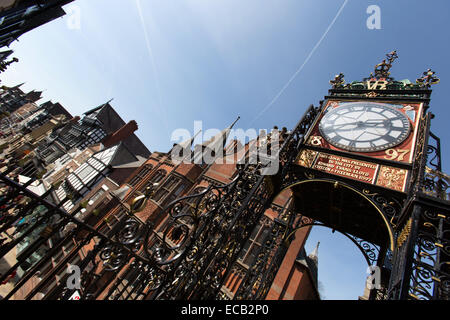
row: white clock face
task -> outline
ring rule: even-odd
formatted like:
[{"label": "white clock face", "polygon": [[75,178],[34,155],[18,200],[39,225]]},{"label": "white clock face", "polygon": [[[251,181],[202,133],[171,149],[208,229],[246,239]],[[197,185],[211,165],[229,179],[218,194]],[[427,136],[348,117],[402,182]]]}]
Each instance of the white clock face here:
[{"label": "white clock face", "polygon": [[408,118],[401,112],[394,107],[384,103],[364,102],[355,102],[353,103],[346,103],[327,112],[320,122],[319,129],[322,136],[332,145],[341,149],[359,152],[371,152],[383,150],[391,148],[403,142],[408,136],[410,132],[410,123]]}]

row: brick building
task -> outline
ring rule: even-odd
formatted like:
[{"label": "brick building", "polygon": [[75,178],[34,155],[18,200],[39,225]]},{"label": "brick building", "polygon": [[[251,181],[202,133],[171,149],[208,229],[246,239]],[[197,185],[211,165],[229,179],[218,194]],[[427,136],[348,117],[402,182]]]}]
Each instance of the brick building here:
[{"label": "brick building", "polygon": [[[88,225],[95,225],[104,218],[104,213],[108,212],[119,203],[114,194],[134,170],[146,160],[128,150],[124,143],[120,143],[106,149],[99,144],[90,148],[97,151],[68,175],[54,191],[49,191],[41,195],[47,198],[53,197],[53,203],[60,203],[63,209]],[[36,274],[14,295],[14,299],[23,299],[37,287],[36,299],[41,299],[57,286],[66,273],[66,268],[62,268],[65,259],[72,265],[78,265],[91,247],[89,246],[76,250],[77,242],[85,236],[81,233],[74,239],[67,239],[64,246],[59,248],[57,252],[44,264],[40,266]],[[54,248],[53,244],[64,238],[76,225],[70,224],[43,243],[38,250],[20,264],[17,272],[20,277],[42,260],[47,253]],[[61,218],[55,215],[31,234],[26,234],[26,228],[17,232],[16,237],[24,237],[17,247],[15,256],[9,258],[20,260],[23,253],[41,237],[43,230],[57,222]],[[30,215],[26,215],[25,224],[46,214],[48,210],[37,207]],[[55,275],[50,275],[54,270],[59,270]],[[42,280],[47,278],[44,284]]]},{"label": "brick building", "polygon": [[[151,223],[154,227],[149,247],[163,240],[165,228],[172,218],[163,209],[171,202],[181,197],[199,193],[205,190],[209,185],[222,186],[231,182],[237,174],[236,165],[237,156],[243,154],[248,158],[251,145],[254,141],[243,146],[239,141],[233,140],[225,147],[224,156],[212,164],[198,163],[177,163],[171,160],[171,153],[153,152],[150,156],[140,167],[135,170],[118,190],[118,196],[121,200],[113,209],[104,214],[104,218],[95,225],[98,230],[108,235],[113,234],[115,226],[126,214],[135,198],[145,194],[147,188],[156,187],[151,197],[142,210],[133,215],[143,223]],[[317,250],[307,257],[303,248],[310,231],[311,227],[305,227],[297,231],[267,296],[269,300],[320,299],[317,287]],[[276,219],[283,211],[291,209],[291,194],[288,190],[281,193],[272,204],[251,234],[232,270],[221,289],[221,299],[232,299],[246,271],[255,259],[258,248],[263,245],[262,240],[269,231],[268,225],[270,221]],[[125,290],[121,292],[121,286],[110,296],[126,298],[133,294]],[[180,240],[175,236],[168,234],[168,241],[173,245],[177,245]],[[210,141],[193,148],[205,151],[211,146]],[[186,226],[191,227],[188,220],[181,220]],[[105,298],[105,295],[99,295],[99,299]],[[217,136],[211,140],[217,140]]]},{"label": "brick building", "polygon": [[[244,145],[235,139],[225,145],[231,127],[224,130],[216,136],[192,149],[193,139],[184,144],[195,162],[174,161],[171,154],[175,147],[167,153],[155,152],[144,158],[140,148],[130,149],[128,142],[137,128],[136,122],[132,121],[116,130],[101,136],[101,142],[93,145],[98,148],[82,163],[74,161],[67,172],[60,176],[60,170],[54,173],[60,182],[52,191],[45,192],[41,197],[52,201],[66,212],[107,237],[114,237],[124,230],[123,223],[129,216],[134,198],[147,194],[153,188],[151,195],[142,209],[133,214],[132,220],[152,226],[147,245],[151,254],[159,254],[159,245],[164,239],[173,246],[179,245],[181,238],[172,230],[166,234],[166,226],[171,223],[171,217],[164,209],[172,202],[180,197],[201,193],[210,186],[226,186],[237,176],[236,164],[241,157],[251,157],[252,146],[262,142],[252,141]],[[22,284],[13,295],[14,300],[29,297],[36,299],[68,298],[77,292],[64,291],[68,265],[82,265],[86,273],[95,270],[95,280],[87,279],[90,289],[94,288],[92,295],[96,299],[153,299],[152,293],[138,294],[134,292],[139,286],[139,276],[131,270],[132,263],[117,271],[111,270],[97,258],[91,260],[86,257],[95,254],[95,249],[100,241],[98,237],[90,238],[88,232],[81,231],[69,236],[78,227],[73,222],[46,239],[47,226],[57,224],[61,217],[56,214],[29,235],[22,234],[26,229],[19,230],[15,237],[21,239],[16,248],[17,257],[11,256],[12,261],[22,259],[17,273]],[[317,288],[317,253],[306,256],[304,245],[310,231],[310,226],[297,230],[271,286],[266,299],[277,300],[308,299],[320,299]],[[246,273],[257,258],[259,248],[264,246],[265,237],[269,235],[271,224],[292,208],[291,192],[287,190],[279,194],[251,233],[220,289],[219,299],[233,299]],[[82,120],[93,123],[100,119],[110,119],[113,109],[105,104],[86,113]],[[46,207],[39,206],[25,216],[25,223],[49,214]],[[42,245],[25,259],[29,247],[40,240]],[[192,228],[191,220],[181,218],[180,222],[187,228]],[[74,127],[88,124],[77,119]],[[215,159],[213,163],[204,161],[207,155]],[[70,137],[69,130],[58,132]],[[142,248],[137,249],[137,254],[143,254]],[[72,140],[78,143],[76,134]],[[188,205],[183,210],[191,209]],[[67,166],[71,161],[62,164]]]},{"label": "brick building", "polygon": [[13,87],[9,87],[5,86],[0,87],[0,112],[9,112],[9,113],[13,112],[24,105],[28,103],[34,103],[41,99],[42,91],[32,91],[25,93],[20,87],[24,84],[20,84]]},{"label": "brick building", "polygon": [[78,117],[74,118],[66,125],[53,131],[51,135],[36,149],[36,153],[40,160],[46,165],[51,163],[71,150],[75,148],[82,150],[91,145],[101,142],[107,146],[111,146],[118,142],[123,140],[124,144],[135,154],[146,158],[150,155],[150,151],[146,147],[134,133],[138,129],[135,121],[130,121],[127,125],[124,121],[114,109],[109,102],[85,112],[82,118]]}]

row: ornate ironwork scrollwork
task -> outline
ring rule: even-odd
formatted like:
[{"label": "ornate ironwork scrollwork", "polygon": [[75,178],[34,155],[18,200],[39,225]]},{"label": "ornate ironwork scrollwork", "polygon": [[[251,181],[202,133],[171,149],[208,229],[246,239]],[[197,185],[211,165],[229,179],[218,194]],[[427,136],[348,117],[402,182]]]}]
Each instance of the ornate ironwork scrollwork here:
[{"label": "ornate ironwork scrollwork", "polygon": [[420,226],[415,244],[413,264],[409,292],[411,298],[424,300],[439,299],[450,299],[449,292],[450,266],[447,260],[450,255],[450,244],[448,231],[450,225],[448,216],[437,211],[431,208],[425,208],[422,212]]},{"label": "ornate ironwork scrollwork", "polygon": [[376,265],[379,257],[380,251],[379,247],[378,247],[371,243],[365,240],[359,238],[355,236],[351,236],[352,240],[353,238],[355,242],[363,253],[366,259],[369,263],[371,265]]},{"label": "ornate ironwork scrollwork", "polygon": [[99,258],[103,261],[103,264],[106,270],[112,271],[117,270],[122,267],[127,263],[129,259],[128,254],[120,245],[109,244],[102,248],[99,254]]},{"label": "ornate ironwork scrollwork", "polygon": [[117,240],[121,243],[125,245],[132,245],[139,241],[139,239],[141,235],[141,231],[142,225],[134,219],[131,218],[127,220],[126,221],[122,228],[118,232],[116,235]]},{"label": "ornate ironwork scrollwork", "polygon": [[398,219],[401,213],[402,204],[400,200],[386,194],[381,193],[372,191],[368,189],[363,189],[362,193],[374,202],[381,211],[385,217],[390,223],[391,227],[395,227]]},{"label": "ornate ironwork scrollwork", "polygon": [[147,231],[144,243],[145,253],[159,265],[166,267],[167,275],[158,290],[157,299],[185,298],[194,292],[198,299],[213,295],[219,289],[223,279],[222,274],[229,268],[232,260],[242,247],[241,240],[249,236],[249,228],[256,223],[264,207],[264,203],[261,199],[265,198],[262,178],[259,174],[260,166],[255,165],[238,166],[238,177],[226,186],[215,186],[211,185],[198,194],[188,196],[174,201],[164,208],[163,212],[167,212],[170,218],[162,231],[162,238],[149,249],[148,244],[152,233]]},{"label": "ornate ironwork scrollwork", "polygon": [[450,177],[438,171],[433,170],[427,167],[425,170],[424,179],[422,189],[423,192],[434,197],[439,198],[445,200],[450,200]]}]

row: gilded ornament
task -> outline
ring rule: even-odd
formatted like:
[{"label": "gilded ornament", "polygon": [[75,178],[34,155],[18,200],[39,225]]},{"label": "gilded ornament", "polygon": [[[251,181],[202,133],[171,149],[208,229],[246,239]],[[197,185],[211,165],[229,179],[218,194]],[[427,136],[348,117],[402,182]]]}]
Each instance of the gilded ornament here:
[{"label": "gilded ornament", "polygon": [[307,167],[311,167],[317,154],[317,152],[316,151],[308,150],[302,150],[297,159],[297,163],[302,166]]},{"label": "gilded ornament", "polygon": [[378,96],[379,94],[375,92],[372,91],[372,92],[365,94],[366,97],[373,98]]},{"label": "gilded ornament", "polygon": [[330,80],[330,84],[332,85],[333,89],[339,88],[343,86],[345,83],[344,79],[344,75],[343,73],[339,73],[341,74],[335,76],[334,80]]},{"label": "gilded ornament", "polygon": [[424,87],[428,88],[432,85],[436,84],[440,82],[440,79],[436,77],[435,72],[430,69],[429,69],[425,72],[424,72],[422,77],[417,79],[416,82],[420,87]]},{"label": "gilded ornament", "polygon": [[407,239],[411,231],[412,221],[412,219],[410,218],[402,230],[397,240],[397,247],[398,247],[402,246]]}]

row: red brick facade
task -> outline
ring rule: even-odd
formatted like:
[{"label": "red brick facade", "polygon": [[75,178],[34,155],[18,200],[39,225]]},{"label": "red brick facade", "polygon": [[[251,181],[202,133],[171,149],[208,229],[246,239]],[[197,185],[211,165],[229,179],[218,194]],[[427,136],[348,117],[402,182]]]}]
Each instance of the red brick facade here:
[{"label": "red brick facade", "polygon": [[[144,164],[133,172],[122,187],[128,186],[129,190],[123,200],[124,205],[119,205],[105,215],[107,221],[124,210],[124,206],[128,208],[135,197],[144,193],[146,186],[158,183],[155,193],[148,201],[144,209],[134,215],[144,223],[150,221],[154,224],[154,234],[160,236],[163,229],[169,217],[162,209],[176,198],[197,193],[211,184],[216,185],[223,185],[231,182],[236,172],[236,164],[216,163],[209,166],[193,164],[183,164],[176,165],[170,161],[169,154],[154,152]],[[295,261],[299,252],[303,247],[310,231],[310,226],[297,231],[279,270],[267,297],[271,300],[320,299],[312,278],[306,267]],[[277,196],[271,208],[266,211],[265,217],[272,220],[278,215],[278,211],[283,210],[292,195],[289,189]],[[222,291],[232,298],[242,279],[242,272],[238,268],[224,281],[225,287]],[[244,256],[242,259],[241,268],[246,268]],[[166,190],[165,185],[172,185]],[[182,191],[174,195],[178,189]],[[100,227],[101,221],[96,226]]]}]

